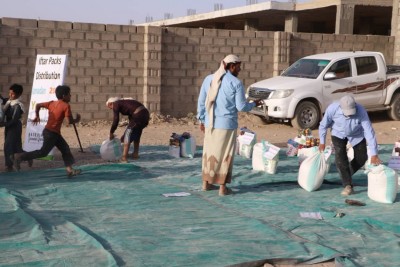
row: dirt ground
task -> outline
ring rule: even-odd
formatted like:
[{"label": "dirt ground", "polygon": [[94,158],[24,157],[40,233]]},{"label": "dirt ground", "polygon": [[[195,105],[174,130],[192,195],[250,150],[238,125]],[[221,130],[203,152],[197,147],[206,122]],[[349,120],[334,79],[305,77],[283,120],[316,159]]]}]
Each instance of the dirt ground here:
[{"label": "dirt ground", "polygon": [[[92,121],[77,123],[77,130],[83,151],[82,154],[77,136],[72,126],[63,126],[61,130],[62,134],[69,144],[76,160],[76,165],[101,163],[105,162],[98,155],[91,153],[89,148],[91,145],[100,144],[108,138],[111,125],[111,121]],[[196,138],[196,142],[198,146],[202,146],[203,136],[193,114],[189,114],[184,118],[178,119],[153,113],[148,127],[144,129],[141,142],[142,145],[169,145],[169,138],[172,133],[179,133],[188,132]],[[246,127],[256,132],[258,141],[263,139],[281,147],[286,147],[287,139],[294,138],[297,134],[298,130],[294,128],[288,123],[266,122],[258,117],[248,113],[240,113],[239,118],[239,127]],[[400,139],[400,121],[393,121],[389,119],[385,112],[378,112],[369,114],[376,133],[377,139],[379,144],[391,144]],[[56,149],[55,160],[48,162],[35,159],[33,169],[63,167],[63,163],[59,153]],[[4,142],[4,130],[0,128],[0,173],[5,171],[3,146]],[[120,126],[115,133],[119,137],[125,129],[124,124],[125,121],[121,121]],[[312,134],[318,137],[318,130],[313,130]],[[24,163],[21,168],[28,170]],[[326,143],[330,143],[330,135]],[[22,134],[25,135],[25,127]]]},{"label": "dirt ground", "polygon": [[[67,127],[63,126],[61,130],[62,134],[69,144],[75,157],[77,166],[88,164],[105,163],[98,155],[91,152],[89,148],[91,145],[100,144],[108,138],[111,125],[111,121],[92,121],[90,122],[81,122],[77,125],[77,129],[83,151],[84,152],[80,152],[80,146],[75,132],[72,126]],[[172,133],[179,133],[188,132],[195,136],[196,140],[198,146],[202,146],[203,136],[195,119],[193,114],[189,114],[186,118],[178,119],[168,117],[156,114],[152,114],[150,124],[143,132],[141,145],[169,145],[169,138]],[[287,139],[294,138],[297,134],[297,129],[291,127],[289,123],[281,123],[269,122],[267,123],[258,117],[247,113],[241,113],[239,117],[239,127],[246,127],[256,132],[258,141],[263,139],[281,147],[286,147]],[[377,138],[379,144],[391,144],[400,139],[400,122],[390,120],[384,111],[377,113],[371,113],[370,116]],[[49,161],[35,160],[32,169],[42,169],[63,167],[63,162],[58,151],[56,151],[54,161]],[[4,130],[0,128],[0,174],[5,171],[3,146],[4,142]],[[334,267],[334,262],[329,262],[313,265],[320,267]],[[121,122],[119,127],[116,132],[119,137],[124,131],[124,122]],[[29,170],[28,164],[22,164],[22,170]],[[318,130],[313,130],[313,136],[318,136]],[[22,134],[25,135],[25,127]],[[279,265],[281,267],[290,265]],[[329,136],[327,142],[330,143]],[[268,264],[264,266],[273,266]]]}]

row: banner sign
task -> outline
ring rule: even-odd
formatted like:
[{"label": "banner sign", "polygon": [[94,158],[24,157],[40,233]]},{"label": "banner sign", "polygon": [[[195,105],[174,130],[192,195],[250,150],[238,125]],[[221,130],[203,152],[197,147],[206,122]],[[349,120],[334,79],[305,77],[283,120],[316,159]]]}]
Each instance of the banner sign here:
[{"label": "banner sign", "polygon": [[41,109],[39,113],[41,122],[34,126],[31,121],[35,118],[35,113],[36,103],[47,102],[53,100],[58,100],[55,94],[55,90],[58,85],[63,85],[67,66],[67,55],[37,55],[35,70],[33,81],[30,103],[29,106],[28,117],[23,148],[26,151],[31,151],[40,149],[42,147],[43,139],[42,132],[48,120],[48,113],[47,109]]}]

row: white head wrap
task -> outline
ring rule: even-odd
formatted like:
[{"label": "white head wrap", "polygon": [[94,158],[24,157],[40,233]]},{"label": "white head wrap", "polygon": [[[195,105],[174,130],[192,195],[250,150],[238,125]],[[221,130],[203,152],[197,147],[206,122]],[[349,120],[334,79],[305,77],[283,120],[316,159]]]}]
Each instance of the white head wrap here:
[{"label": "white head wrap", "polygon": [[226,74],[225,65],[226,65],[230,63],[237,63],[241,62],[238,56],[231,54],[227,56],[221,61],[219,69],[214,73],[212,82],[211,83],[210,88],[207,95],[206,102],[206,110],[209,115],[209,119],[210,123],[209,127],[213,128],[214,117],[213,110],[214,103],[224,75]]},{"label": "white head wrap", "polygon": [[11,100],[9,99],[4,106],[3,109],[4,113],[8,108],[9,106],[13,107],[15,105],[19,105],[21,109],[22,113],[25,113],[25,108],[23,103],[18,99]]},{"label": "white head wrap", "polygon": [[115,102],[121,99],[118,97],[111,97],[106,101],[106,105],[109,105],[107,104]]},{"label": "white head wrap", "polygon": [[231,54],[227,56],[223,59],[223,62],[225,62],[225,64],[233,63],[237,63],[241,62],[238,56]]}]

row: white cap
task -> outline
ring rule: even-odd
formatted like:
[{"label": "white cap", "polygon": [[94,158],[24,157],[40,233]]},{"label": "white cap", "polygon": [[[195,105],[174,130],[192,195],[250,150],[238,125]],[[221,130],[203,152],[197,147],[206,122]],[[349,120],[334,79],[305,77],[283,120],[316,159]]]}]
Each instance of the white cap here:
[{"label": "white cap", "polygon": [[356,104],[354,98],[350,95],[344,95],[340,100],[340,106],[344,115],[346,116],[350,116],[355,114],[356,112]]}]

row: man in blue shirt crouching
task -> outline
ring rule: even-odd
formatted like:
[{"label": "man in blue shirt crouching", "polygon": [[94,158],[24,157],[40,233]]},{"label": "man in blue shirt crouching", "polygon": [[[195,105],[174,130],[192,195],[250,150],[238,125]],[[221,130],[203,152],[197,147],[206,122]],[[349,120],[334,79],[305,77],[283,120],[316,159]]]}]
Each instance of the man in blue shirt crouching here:
[{"label": "man in blue shirt crouching", "polygon": [[[351,95],[346,95],[341,98],[339,102],[335,102],[329,105],[319,126],[319,133],[320,141],[319,150],[324,152],[327,132],[328,128],[331,128],[331,137],[335,152],[335,163],[344,187],[341,193],[344,197],[354,193],[352,181],[352,175],[358,171],[366,162],[368,158],[367,147],[367,143],[371,159],[371,164],[378,165],[382,163],[378,156],[378,148],[375,133],[367,113],[364,107],[357,103]],[[347,155],[347,142],[352,145],[354,152],[354,159],[350,162]]]}]

